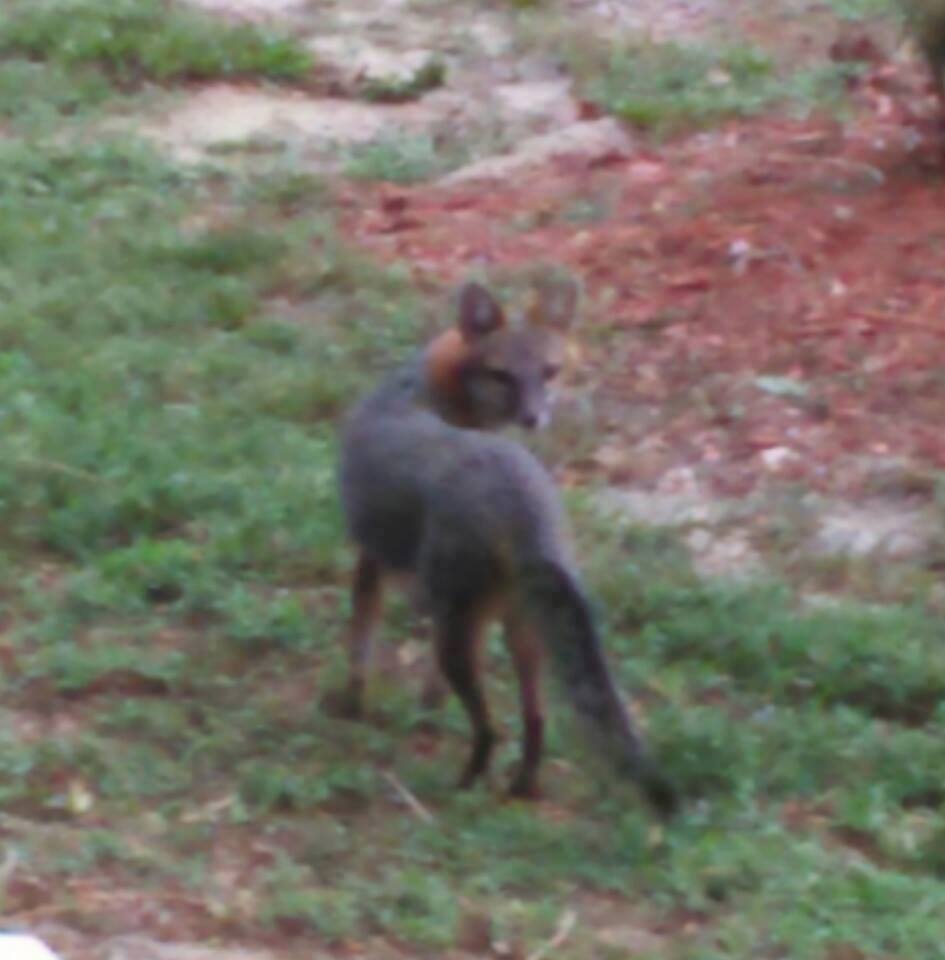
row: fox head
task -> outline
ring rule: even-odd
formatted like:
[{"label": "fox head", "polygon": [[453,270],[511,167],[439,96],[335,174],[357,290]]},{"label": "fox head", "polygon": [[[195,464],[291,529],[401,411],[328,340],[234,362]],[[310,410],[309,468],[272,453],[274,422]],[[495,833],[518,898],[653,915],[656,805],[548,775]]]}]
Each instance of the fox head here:
[{"label": "fox head", "polygon": [[458,426],[480,429],[492,429],[513,423],[530,430],[545,427],[550,420],[553,382],[559,373],[564,351],[564,336],[573,321],[579,292],[573,280],[558,280],[537,285],[528,311],[511,321],[490,291],[480,283],[470,281],[460,288],[457,300],[455,325],[430,342],[425,355],[428,382],[435,405],[446,420]]}]

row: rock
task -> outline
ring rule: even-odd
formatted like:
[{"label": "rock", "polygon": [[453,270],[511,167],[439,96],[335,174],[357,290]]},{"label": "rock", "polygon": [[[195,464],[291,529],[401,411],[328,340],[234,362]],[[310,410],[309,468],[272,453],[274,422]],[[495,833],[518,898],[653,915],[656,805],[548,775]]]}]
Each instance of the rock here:
[{"label": "rock", "polygon": [[496,87],[495,94],[501,116],[512,126],[538,122],[546,126],[557,128],[570,126],[578,120],[578,108],[571,95],[571,83],[569,79],[554,79],[502,84]]},{"label": "rock", "polygon": [[500,19],[481,16],[473,20],[469,27],[469,35],[479,46],[484,54],[495,58],[505,56],[515,47],[512,35]]},{"label": "rock", "polygon": [[761,453],[760,458],[765,468],[772,472],[777,473],[789,465],[797,462],[801,459],[799,454],[791,448],[784,446],[777,446],[764,449]]},{"label": "rock", "polygon": [[720,500],[689,493],[650,492],[641,490],[610,489],[602,492],[598,498],[598,504],[605,513],[616,514],[631,522],[661,527],[711,526],[743,514],[749,507],[743,502]]},{"label": "rock", "polygon": [[762,575],[765,571],[765,565],[759,553],[754,549],[746,532],[742,531],[718,533],[703,528],[692,531],[684,540],[691,553],[693,565],[700,576],[707,578],[743,579]]},{"label": "rock", "polygon": [[568,125],[552,133],[531,137],[521,142],[512,153],[485,159],[466,166],[444,177],[440,182],[446,186],[473,181],[502,180],[522,172],[529,167],[545,163],[557,156],[579,156],[591,160],[616,153],[625,154],[631,152],[633,140],[624,128],[616,121],[610,118],[580,122]]},{"label": "rock", "polygon": [[330,35],[310,40],[307,45],[314,55],[320,66],[325,66],[346,83],[352,84],[356,81],[367,81],[397,83],[407,83],[430,63],[436,60],[434,52],[428,49],[396,50],[376,44],[356,35]]},{"label": "rock", "polygon": [[901,559],[914,556],[922,552],[927,545],[930,530],[935,530],[923,511],[881,501],[874,501],[859,505],[837,504],[821,516],[817,530],[808,546],[812,553],[823,556],[863,557],[872,554],[894,559]]},{"label": "rock", "polygon": [[870,493],[876,496],[891,499],[911,497],[933,497],[936,491],[939,477],[933,468],[908,458],[885,455],[863,455],[854,462],[855,470],[862,475],[864,485]]},{"label": "rock", "polygon": [[701,576],[739,579],[764,574],[765,562],[752,545],[747,530],[730,528],[732,521],[748,519],[753,509],[750,502],[712,498],[700,492],[698,483],[689,468],[677,468],[665,474],[659,486],[668,490],[647,491],[619,489],[606,490],[598,498],[598,504],[606,514],[638,524],[660,527],[689,528],[684,535],[684,542],[691,555],[694,568]]}]

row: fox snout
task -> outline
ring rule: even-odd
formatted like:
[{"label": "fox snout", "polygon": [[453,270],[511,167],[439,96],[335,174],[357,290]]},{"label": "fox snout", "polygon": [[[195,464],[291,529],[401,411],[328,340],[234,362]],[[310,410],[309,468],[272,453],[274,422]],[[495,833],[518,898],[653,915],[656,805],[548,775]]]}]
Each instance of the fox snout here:
[{"label": "fox snout", "polygon": [[549,398],[543,397],[539,401],[523,404],[517,418],[519,426],[531,431],[543,430],[549,425],[551,418],[551,403]]}]

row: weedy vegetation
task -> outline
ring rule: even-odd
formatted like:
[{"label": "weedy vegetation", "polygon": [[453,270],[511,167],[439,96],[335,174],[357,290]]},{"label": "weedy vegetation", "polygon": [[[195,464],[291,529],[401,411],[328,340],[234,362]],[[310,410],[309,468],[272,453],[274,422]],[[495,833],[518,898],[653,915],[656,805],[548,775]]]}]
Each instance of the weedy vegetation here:
[{"label": "weedy vegetation", "polygon": [[412,183],[427,180],[444,173],[453,167],[461,165],[457,152],[440,149],[429,135],[419,134],[404,134],[382,138],[351,148],[347,154],[344,170],[346,175],[354,179],[400,183]]},{"label": "weedy vegetation", "polygon": [[[821,110],[836,112],[844,110],[849,81],[862,68],[856,64],[777,56],[778,52],[738,39],[737,11],[732,13],[731,39],[713,41],[708,37],[683,43],[629,31],[608,34],[576,28],[559,9],[556,15],[525,9],[520,17],[519,32],[523,49],[542,49],[556,58],[571,75],[582,96],[602,112],[614,116],[658,138],[719,124],[732,118],[749,117],[776,109],[802,115]],[[772,10],[772,20],[785,12]]]},{"label": "weedy vegetation", "polygon": [[[334,490],[335,424],[345,406],[429,332],[429,309],[402,269],[380,267],[340,240],[323,184],[288,166],[250,175],[178,169],[135,140],[55,137],[60,110],[110,95],[95,43],[60,13],[61,37],[45,24],[59,5],[43,2],[6,10],[0,31],[0,105],[9,104],[15,76],[34,85],[33,119],[0,140],[0,752],[0,827],[18,859],[0,887],[4,915],[28,921],[39,901],[44,915],[101,936],[124,929],[124,908],[103,911],[102,890],[198,918],[208,937],[314,939],[327,945],[376,937],[429,953],[463,945],[477,918],[486,918],[488,939],[524,956],[552,937],[569,909],[579,918],[558,956],[619,956],[598,930],[632,924],[650,931],[651,956],[698,958],[939,956],[944,908],[945,664],[939,618],[922,604],[806,610],[777,583],[732,586],[698,580],[676,542],[646,530],[600,524],[590,491],[571,498],[585,569],[605,619],[612,660],[654,743],[689,799],[680,821],[658,829],[636,800],[590,768],[561,711],[554,710],[544,805],[505,804],[491,788],[457,796],[451,782],[467,739],[464,716],[453,703],[433,722],[416,704],[416,628],[404,608],[384,636],[398,663],[374,683],[371,720],[353,724],[328,716],[318,702],[342,677],[348,557]],[[503,724],[518,729],[512,674],[498,647],[489,646],[490,674]],[[113,61],[170,76],[182,61],[141,53],[138,37]],[[153,15],[158,4],[123,2],[92,8]],[[48,75],[28,58],[49,56]],[[403,803],[404,786],[424,814]]]},{"label": "weedy vegetation", "polygon": [[773,60],[762,50],[745,45],[718,49],[641,40],[610,46],[603,59],[586,60],[577,46],[569,60],[589,99],[604,111],[659,135],[715,124],[727,118],[751,116],[779,105],[804,112],[816,107],[843,105],[845,82],[855,68],[848,65],[826,64],[785,73],[778,70]]},{"label": "weedy vegetation", "polygon": [[249,76],[279,80],[300,79],[312,68],[309,54],[287,35],[249,24],[224,25],[219,19],[186,7],[157,0],[9,0],[0,16],[0,55],[48,63],[56,70],[87,77],[90,70],[125,88],[147,81],[161,82]]}]

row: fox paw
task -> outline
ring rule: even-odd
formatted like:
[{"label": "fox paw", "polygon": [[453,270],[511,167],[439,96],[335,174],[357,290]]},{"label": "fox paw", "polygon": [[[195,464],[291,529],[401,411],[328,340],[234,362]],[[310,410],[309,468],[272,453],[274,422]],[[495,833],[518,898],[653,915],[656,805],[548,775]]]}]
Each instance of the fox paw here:
[{"label": "fox paw", "polygon": [[509,798],[514,799],[532,801],[536,801],[541,799],[541,791],[536,778],[533,776],[519,773],[512,780],[508,788],[507,794]]},{"label": "fox paw", "polygon": [[657,814],[664,819],[671,819],[679,812],[681,805],[681,797],[676,787],[669,779],[658,773],[651,773],[642,784],[643,790],[648,801]]}]

